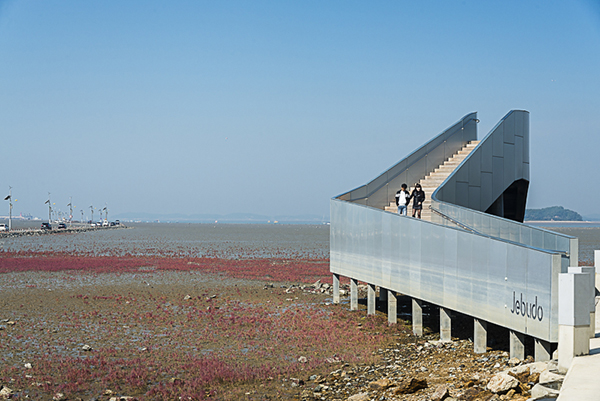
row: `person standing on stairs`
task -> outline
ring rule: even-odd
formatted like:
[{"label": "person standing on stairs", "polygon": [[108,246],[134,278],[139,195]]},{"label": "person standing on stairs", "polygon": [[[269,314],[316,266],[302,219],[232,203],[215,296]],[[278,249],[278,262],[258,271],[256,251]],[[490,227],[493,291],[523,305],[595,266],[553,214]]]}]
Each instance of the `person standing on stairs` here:
[{"label": "person standing on stairs", "polygon": [[410,195],[407,190],[407,186],[404,182],[401,186],[401,189],[397,191],[395,196],[396,198],[396,204],[398,208],[398,214],[407,216],[407,209],[410,199]]},{"label": "person standing on stairs", "polygon": [[414,218],[416,214],[420,220],[421,218],[421,214],[423,203],[425,200],[425,193],[422,189],[420,184],[416,183],[414,188],[410,196],[409,201],[413,198],[413,205],[412,209],[413,209],[412,217]]}]

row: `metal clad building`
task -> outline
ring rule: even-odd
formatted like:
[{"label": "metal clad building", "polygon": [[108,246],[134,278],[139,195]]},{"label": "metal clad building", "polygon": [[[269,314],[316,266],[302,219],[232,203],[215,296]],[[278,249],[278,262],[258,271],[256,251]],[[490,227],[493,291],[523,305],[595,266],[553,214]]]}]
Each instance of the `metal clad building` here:
[{"label": "metal clad building", "polygon": [[525,111],[510,111],[433,193],[431,205],[431,222],[384,211],[385,205],[391,203],[402,182],[410,184],[423,179],[469,142],[477,138],[477,114],[471,113],[369,183],[331,199],[331,238],[330,269],[332,273],[375,285],[529,335],[541,340],[554,343],[558,341],[558,323],[557,306],[558,274],[577,264],[577,239],[523,224],[527,191],[529,183],[529,113]]}]

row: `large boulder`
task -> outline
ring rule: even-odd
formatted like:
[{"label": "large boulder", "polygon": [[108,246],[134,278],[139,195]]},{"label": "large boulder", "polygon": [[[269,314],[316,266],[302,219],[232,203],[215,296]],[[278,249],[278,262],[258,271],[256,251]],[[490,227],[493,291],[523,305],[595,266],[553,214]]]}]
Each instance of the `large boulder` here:
[{"label": "large boulder", "polygon": [[394,395],[405,394],[409,394],[417,392],[419,390],[427,388],[427,380],[423,379],[409,378],[411,379],[406,379],[398,383],[396,388],[394,390]]},{"label": "large boulder", "polygon": [[506,372],[500,372],[493,376],[489,381],[487,385],[487,389],[494,393],[502,393],[507,392],[511,389],[518,387],[520,382],[514,377],[510,375]]},{"label": "large boulder", "polygon": [[431,395],[430,400],[433,401],[442,401],[447,398],[449,394],[447,385],[441,385],[436,388],[436,389],[433,395]]},{"label": "large boulder", "polygon": [[349,397],[348,397],[347,401],[368,401],[370,400],[369,393],[365,392],[363,393],[361,393],[353,395]]},{"label": "large boulder", "polygon": [[539,379],[539,383],[542,384],[564,380],[564,376],[559,374],[554,373],[549,371],[543,371],[540,375]]},{"label": "large boulder", "polygon": [[559,391],[544,386],[538,383],[530,390],[531,398],[536,399],[548,398],[552,398],[557,396],[559,395]]},{"label": "large boulder", "polygon": [[373,389],[374,390],[384,390],[390,387],[393,384],[387,379],[383,378],[369,383],[369,388]]}]

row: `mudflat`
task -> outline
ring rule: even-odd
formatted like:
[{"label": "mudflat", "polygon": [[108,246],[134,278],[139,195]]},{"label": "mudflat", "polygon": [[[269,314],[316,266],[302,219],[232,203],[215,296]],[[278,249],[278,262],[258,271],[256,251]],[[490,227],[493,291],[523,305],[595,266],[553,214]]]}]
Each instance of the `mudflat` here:
[{"label": "mudflat", "polygon": [[[451,343],[438,343],[439,336],[431,331],[424,337],[414,337],[407,322],[389,326],[383,311],[367,318],[363,304],[358,312],[350,312],[346,303],[333,305],[326,285],[297,282],[239,278],[231,273],[236,262],[222,260],[223,272],[214,271],[219,262],[213,260],[211,273],[198,268],[203,262],[186,261],[166,264],[172,269],[162,268],[160,262],[153,264],[147,259],[124,263],[129,267],[123,272],[107,272],[97,267],[108,262],[99,263],[90,257],[65,263],[69,270],[26,270],[20,260],[22,271],[0,273],[0,362],[0,384],[10,389],[15,399],[126,399],[155,400],[178,399],[222,399],[226,400],[309,399],[342,400],[366,392],[377,398],[417,400],[432,395],[439,386],[449,386],[450,394],[458,397],[464,394],[493,395],[484,388],[492,374],[507,367],[508,356],[500,347],[483,355],[473,354],[470,340],[457,338]],[[291,261],[255,260],[253,266],[267,265],[270,270],[296,263],[294,269],[313,270],[319,261]],[[408,379],[424,380],[427,385],[411,394],[393,395],[394,387],[389,385]],[[53,266],[52,256],[27,257],[26,266]],[[5,267],[23,256],[6,256],[1,259]],[[389,381],[388,385],[378,386],[371,383],[384,379]],[[77,263],[85,263],[87,268],[75,269]],[[514,400],[526,396],[514,393]],[[244,271],[244,261],[237,261]],[[325,271],[322,283],[328,279]]]}]

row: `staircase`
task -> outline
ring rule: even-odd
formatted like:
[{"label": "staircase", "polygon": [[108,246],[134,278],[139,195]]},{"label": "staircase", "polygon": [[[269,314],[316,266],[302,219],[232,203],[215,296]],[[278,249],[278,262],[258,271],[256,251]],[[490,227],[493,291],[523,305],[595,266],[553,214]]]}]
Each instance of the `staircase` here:
[{"label": "staircase", "polygon": [[[423,220],[431,221],[431,212],[430,207],[432,194],[446,179],[477,145],[481,141],[471,141],[458,152],[419,182],[425,193],[425,200],[423,204],[422,215]],[[397,214],[397,207],[394,200],[389,206],[385,206],[385,211],[396,212]],[[412,200],[408,208],[408,215],[412,217]],[[410,194],[415,187],[411,187],[408,190]]]}]

